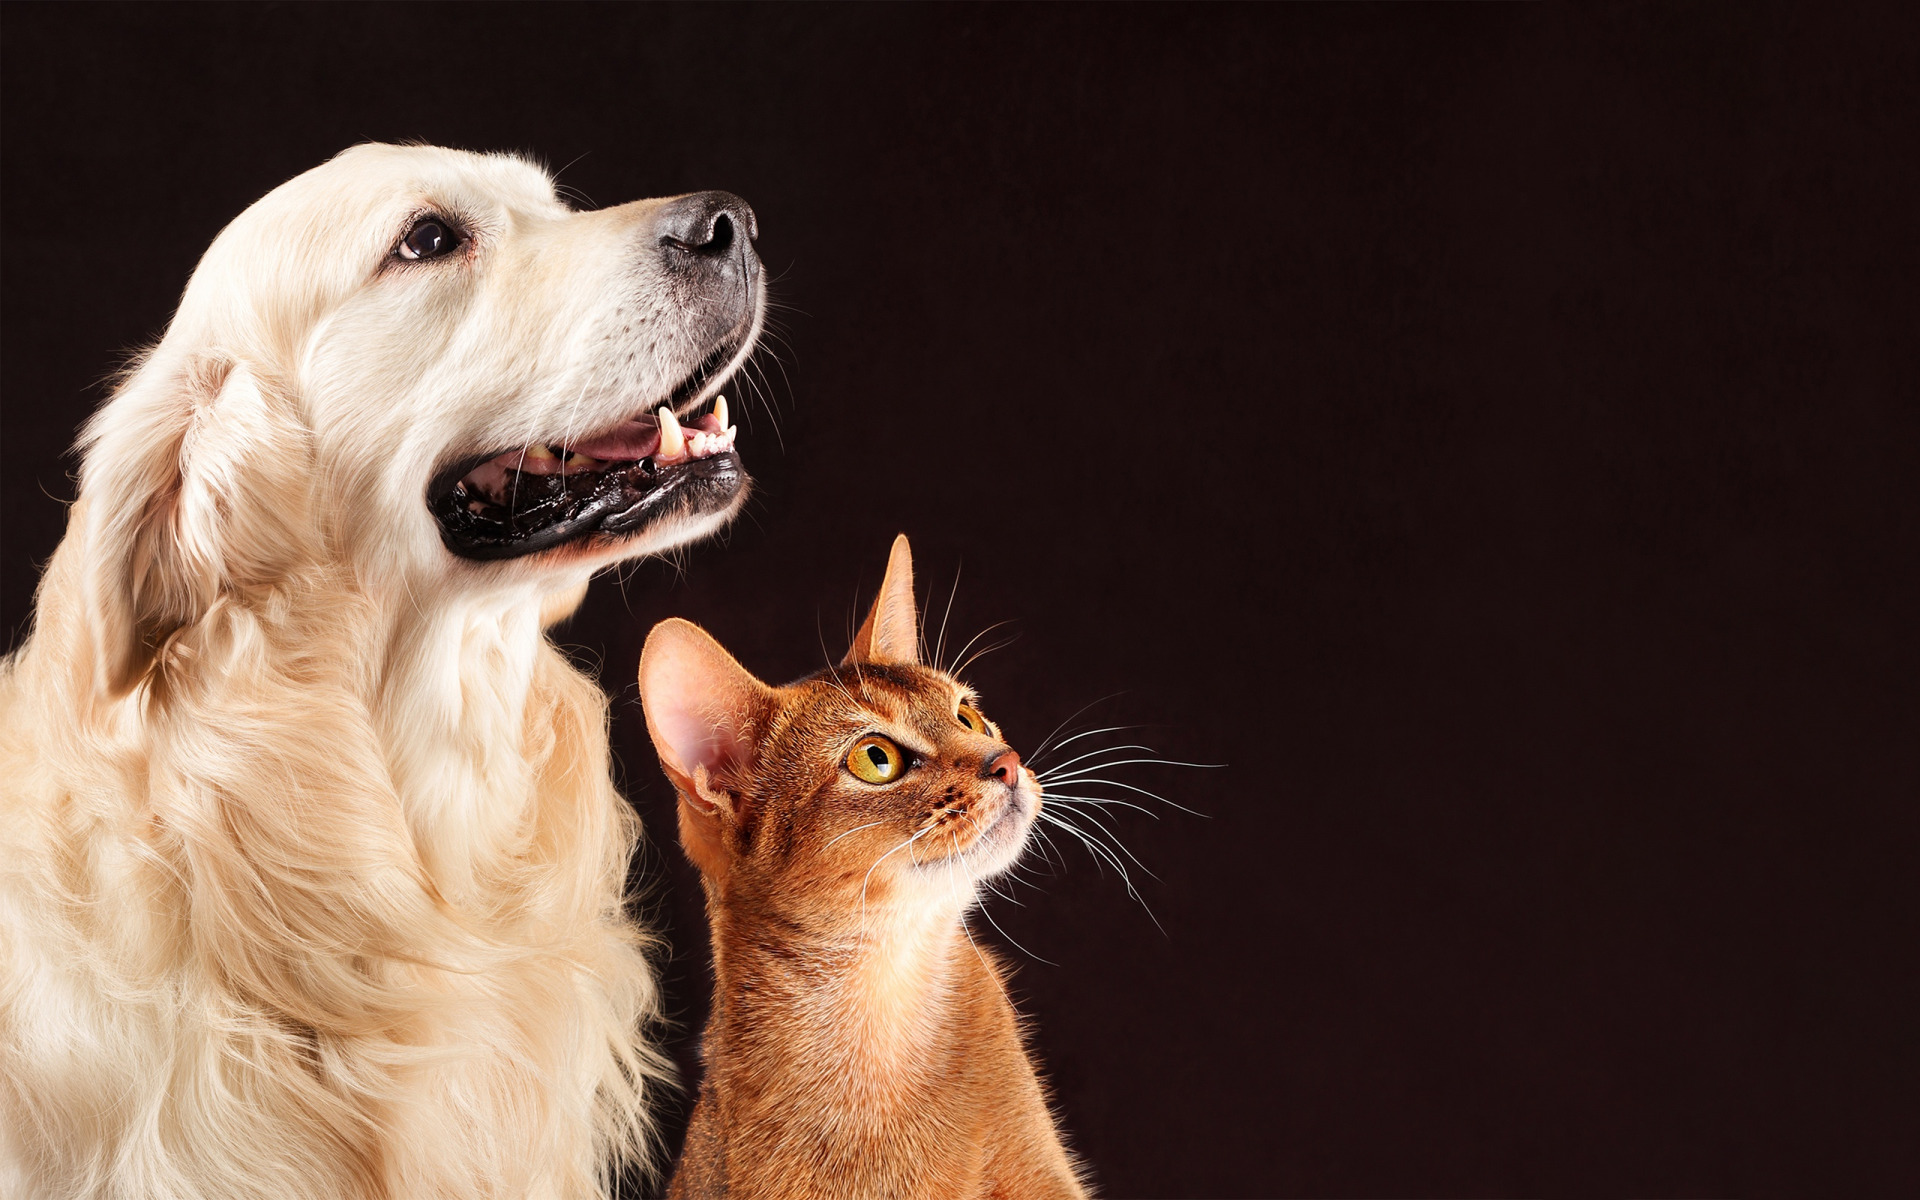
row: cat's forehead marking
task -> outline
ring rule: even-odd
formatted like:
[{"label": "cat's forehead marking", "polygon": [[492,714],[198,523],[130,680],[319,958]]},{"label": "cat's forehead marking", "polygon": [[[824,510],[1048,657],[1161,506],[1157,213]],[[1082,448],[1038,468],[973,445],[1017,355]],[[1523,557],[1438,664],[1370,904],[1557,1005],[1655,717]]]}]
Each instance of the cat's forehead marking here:
[{"label": "cat's forehead marking", "polygon": [[843,714],[857,720],[867,714],[901,724],[909,724],[930,705],[945,709],[966,689],[942,673],[925,667],[864,663],[822,670],[798,682],[811,688],[824,711],[842,710]]}]

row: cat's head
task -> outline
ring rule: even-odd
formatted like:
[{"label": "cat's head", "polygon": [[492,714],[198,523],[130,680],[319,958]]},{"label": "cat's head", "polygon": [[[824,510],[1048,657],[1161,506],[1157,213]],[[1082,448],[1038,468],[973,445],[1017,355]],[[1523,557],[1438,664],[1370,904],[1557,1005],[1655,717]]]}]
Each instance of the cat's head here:
[{"label": "cat's head", "polygon": [[1041,804],[1041,787],[980,709],[971,688],[921,661],[909,546],[904,535],[896,539],[879,595],[841,665],[777,688],[763,683],[736,662],[709,634],[685,620],[668,620],[650,631],[638,673],[647,724],[665,772],[678,791],[681,843],[711,886],[824,915],[946,899],[971,902],[978,882],[1007,869],[1022,851]]}]

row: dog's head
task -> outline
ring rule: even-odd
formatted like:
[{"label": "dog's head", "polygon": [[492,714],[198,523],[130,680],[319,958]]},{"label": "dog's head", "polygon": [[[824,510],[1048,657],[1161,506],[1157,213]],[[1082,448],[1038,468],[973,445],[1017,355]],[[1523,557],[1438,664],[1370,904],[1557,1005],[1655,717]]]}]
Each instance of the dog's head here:
[{"label": "dog's head", "polygon": [[79,492],[89,552],[88,598],[104,686],[117,693],[141,677],[157,646],[224,596],[269,590],[307,570],[336,570],[367,590],[413,598],[476,595],[513,601],[577,587],[596,568],[689,541],[721,527],[746,493],[721,390],[754,347],[765,302],[753,212],[738,198],[716,191],[582,212],[560,201],[546,172],[519,158],[419,147],[361,145],[288,182],[250,207],[219,235],[195,271],[169,330],[87,427]]}]

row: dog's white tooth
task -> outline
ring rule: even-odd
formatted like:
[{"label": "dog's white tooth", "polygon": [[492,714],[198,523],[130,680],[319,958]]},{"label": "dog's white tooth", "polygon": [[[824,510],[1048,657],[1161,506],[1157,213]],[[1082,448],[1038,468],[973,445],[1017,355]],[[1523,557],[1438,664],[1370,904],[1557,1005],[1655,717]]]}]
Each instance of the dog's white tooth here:
[{"label": "dog's white tooth", "polygon": [[678,457],[685,452],[685,439],[677,419],[668,407],[662,406],[658,411],[660,431],[659,455],[668,458]]},{"label": "dog's white tooth", "polygon": [[734,443],[738,426],[728,425],[725,430],[726,446],[731,447]]},{"label": "dog's white tooth", "polygon": [[728,427],[728,411],[726,397],[722,394],[717,397],[713,409],[713,413],[719,426],[724,429]]},{"label": "dog's white tooth", "polygon": [[550,460],[556,457],[550,449],[544,444],[532,444],[527,447],[524,457],[533,460]]}]

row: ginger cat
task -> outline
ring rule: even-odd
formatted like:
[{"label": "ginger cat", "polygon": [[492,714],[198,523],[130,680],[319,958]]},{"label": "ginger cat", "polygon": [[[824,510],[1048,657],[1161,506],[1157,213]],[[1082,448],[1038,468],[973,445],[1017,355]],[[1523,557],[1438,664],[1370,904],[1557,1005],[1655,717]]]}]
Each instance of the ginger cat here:
[{"label": "ginger cat", "polygon": [[1007,869],[1021,853],[1040,807],[1042,789],[960,681],[920,663],[909,546],[897,537],[879,595],[842,664],[779,688],[760,683],[698,626],[674,618],[651,630],[638,670],[646,720],[665,772],[677,789],[682,846],[702,873],[712,931],[715,993],[703,1043],[705,1077],[670,1195],[677,1200],[711,1197],[1084,1197],[1077,1167],[1054,1127],[995,959],[974,944],[961,922],[982,881]]}]

